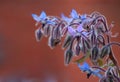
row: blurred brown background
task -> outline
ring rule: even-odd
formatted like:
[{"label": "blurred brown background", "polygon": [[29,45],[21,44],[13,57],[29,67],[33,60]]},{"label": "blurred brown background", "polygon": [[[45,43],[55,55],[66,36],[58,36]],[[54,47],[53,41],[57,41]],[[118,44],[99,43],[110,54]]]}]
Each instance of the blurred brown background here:
[{"label": "blurred brown background", "polygon": [[[108,23],[110,25],[111,21],[115,21],[115,26],[113,30],[113,33],[118,32],[120,32],[120,0],[0,0],[0,82],[89,82],[96,82],[99,80],[95,77],[88,79],[90,80],[86,79],[86,74],[81,72],[76,65],[72,64],[71,63],[68,67],[64,66],[64,55],[63,57],[64,52],[61,48],[61,46],[59,46],[53,50],[50,49],[47,45],[47,38],[43,38],[41,42],[37,43],[34,36],[34,32],[36,28],[37,27],[34,26],[35,22],[32,18],[31,15],[33,13],[39,14],[43,9],[48,15],[53,15],[60,16],[61,13],[65,13],[66,15],[70,15],[69,14],[73,8],[77,10],[77,12],[81,13],[82,14],[87,13],[89,14],[93,12],[93,11],[97,11],[103,14],[107,17]],[[120,48],[117,48],[113,47],[114,51],[115,49],[115,54],[119,62],[120,60]],[[120,35],[116,38],[111,39],[114,41],[119,41],[120,43]]]}]

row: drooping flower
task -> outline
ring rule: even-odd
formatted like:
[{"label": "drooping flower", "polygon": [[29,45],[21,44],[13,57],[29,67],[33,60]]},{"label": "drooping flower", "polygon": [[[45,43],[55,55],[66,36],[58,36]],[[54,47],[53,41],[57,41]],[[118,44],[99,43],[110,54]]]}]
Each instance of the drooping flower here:
[{"label": "drooping flower", "polygon": [[91,74],[92,74],[100,78],[102,78],[102,75],[100,74],[100,70],[95,70],[91,68],[88,64],[89,63],[84,62],[83,65],[78,64],[78,66],[80,69],[81,70],[84,72],[87,72],[88,76],[88,78],[89,78]]},{"label": "drooping flower", "polygon": [[77,35],[77,34],[81,35],[81,34],[86,37],[88,37],[89,32],[86,31],[82,26],[82,24],[81,24],[76,28],[74,28],[70,26],[68,28],[68,33],[73,36]]},{"label": "drooping flower", "polygon": [[39,22],[46,19],[46,14],[43,10],[42,12],[39,16],[35,14],[32,14],[33,19],[37,22]]},{"label": "drooping flower", "polygon": [[49,20],[48,21],[47,16],[46,14],[43,10],[39,16],[35,14],[32,14],[33,19],[37,22],[45,23],[53,25],[55,25],[55,21],[54,23],[55,18],[51,20]]}]

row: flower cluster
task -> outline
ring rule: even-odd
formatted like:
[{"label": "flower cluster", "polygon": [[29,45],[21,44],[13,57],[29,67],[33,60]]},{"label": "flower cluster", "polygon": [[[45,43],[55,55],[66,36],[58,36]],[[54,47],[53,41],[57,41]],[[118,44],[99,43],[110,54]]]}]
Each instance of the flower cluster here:
[{"label": "flower cluster", "polygon": [[[120,82],[120,72],[119,68],[118,63],[113,53],[112,46],[112,45],[116,45],[120,46],[120,43],[116,42],[111,42],[110,39],[112,37],[117,37],[117,34],[113,36],[111,30],[114,25],[113,21],[108,27],[108,25],[105,16],[104,16],[98,12],[94,12],[90,14],[82,14],[82,15],[76,12],[77,11],[73,9],[71,12],[69,17],[68,17],[63,14],[62,13],[61,17],[53,16],[47,16],[45,12],[43,10],[42,12],[39,16],[35,14],[32,14],[33,19],[37,22],[36,23],[35,25],[39,28],[35,31],[35,36],[37,41],[40,41],[42,37],[42,36],[49,37],[48,45],[53,49],[56,46],[62,43],[62,37],[65,37],[62,46],[63,49],[67,49],[65,51],[65,64],[68,65],[71,61],[74,56],[80,56],[81,53],[82,55],[82,57],[74,61],[74,62],[78,64],[78,66],[82,71],[87,72],[87,76],[88,78],[92,75],[98,76],[100,78],[100,82]],[[89,58],[93,65],[91,67],[84,61]],[[84,62],[83,65],[79,65],[83,62]]]}]

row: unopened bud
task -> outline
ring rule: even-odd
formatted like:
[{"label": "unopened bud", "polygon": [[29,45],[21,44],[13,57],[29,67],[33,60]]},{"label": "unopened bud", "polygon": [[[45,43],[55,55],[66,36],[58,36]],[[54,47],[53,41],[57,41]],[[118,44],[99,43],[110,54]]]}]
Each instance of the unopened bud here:
[{"label": "unopened bud", "polygon": [[70,45],[72,38],[72,36],[68,36],[70,35],[66,36],[66,38],[65,39],[62,47],[65,48],[66,48]]},{"label": "unopened bud", "polygon": [[93,47],[91,54],[91,59],[93,60],[97,60],[97,59],[99,55],[99,50],[97,46]]},{"label": "unopened bud", "polygon": [[106,55],[110,53],[110,47],[108,46],[103,46],[101,50],[100,57],[100,58],[104,58]]},{"label": "unopened bud", "polygon": [[68,49],[65,53],[65,63],[66,65],[69,64],[73,56],[73,51],[70,49]]},{"label": "unopened bud", "polygon": [[35,32],[35,36],[37,41],[40,41],[43,35],[39,27]]},{"label": "unopened bud", "polygon": [[53,37],[49,37],[49,40],[48,45],[52,48],[53,48],[58,45],[61,41],[60,39],[54,39]]},{"label": "unopened bud", "polygon": [[80,53],[80,48],[79,43],[77,43],[76,48],[76,55],[78,56]]}]

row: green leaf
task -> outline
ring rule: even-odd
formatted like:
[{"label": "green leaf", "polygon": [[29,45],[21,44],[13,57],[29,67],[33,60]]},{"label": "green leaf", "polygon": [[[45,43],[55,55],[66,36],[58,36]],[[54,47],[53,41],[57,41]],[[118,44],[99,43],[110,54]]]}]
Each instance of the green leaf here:
[{"label": "green leaf", "polygon": [[104,64],[102,60],[103,59],[98,59],[97,62],[100,67],[102,67]]},{"label": "green leaf", "polygon": [[108,66],[112,66],[112,67],[116,65],[112,62],[108,64]]}]

